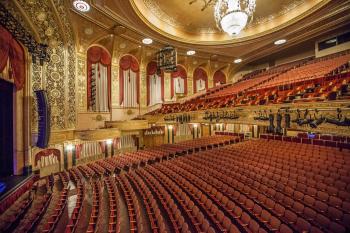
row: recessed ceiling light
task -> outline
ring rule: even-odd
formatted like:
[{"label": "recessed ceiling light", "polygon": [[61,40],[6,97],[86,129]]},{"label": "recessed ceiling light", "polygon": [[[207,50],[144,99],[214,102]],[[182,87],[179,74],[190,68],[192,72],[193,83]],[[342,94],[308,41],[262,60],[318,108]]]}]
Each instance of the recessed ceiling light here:
[{"label": "recessed ceiling light", "polygon": [[90,6],[86,1],[82,0],[75,0],[74,2],[73,0],[73,5],[75,9],[81,12],[88,12],[90,10]]},{"label": "recessed ceiling light", "polygon": [[189,52],[188,50],[186,54],[190,56],[195,54],[197,52],[193,50],[189,50]]},{"label": "recessed ceiling light", "polygon": [[148,45],[153,43],[153,40],[150,38],[144,38],[142,41],[142,43]]},{"label": "recessed ceiling light", "polygon": [[241,61],[242,63],[242,59],[238,58],[239,59],[235,59],[234,62],[236,64],[240,63]]},{"label": "recessed ceiling light", "polygon": [[280,45],[286,43],[287,40],[285,39],[280,39],[274,42],[275,45]]}]

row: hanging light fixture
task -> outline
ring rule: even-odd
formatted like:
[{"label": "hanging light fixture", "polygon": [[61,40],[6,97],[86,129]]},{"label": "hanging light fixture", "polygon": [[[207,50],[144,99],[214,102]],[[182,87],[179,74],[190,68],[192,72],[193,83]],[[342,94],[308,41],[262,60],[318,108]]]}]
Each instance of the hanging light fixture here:
[{"label": "hanging light fixture", "polygon": [[230,36],[237,35],[241,32],[241,30],[245,28],[247,24],[250,20],[255,10],[256,4],[256,0],[217,0],[214,9],[214,15],[217,26],[219,28],[223,31],[229,34]]}]

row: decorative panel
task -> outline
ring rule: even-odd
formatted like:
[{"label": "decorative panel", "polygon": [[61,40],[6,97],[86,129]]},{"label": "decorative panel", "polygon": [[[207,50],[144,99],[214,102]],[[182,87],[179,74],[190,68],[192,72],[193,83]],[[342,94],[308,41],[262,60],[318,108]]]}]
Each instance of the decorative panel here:
[{"label": "decorative panel", "polygon": [[[27,21],[23,18],[27,18],[33,26],[36,33],[39,37],[41,43],[49,44],[48,53],[50,57],[50,61],[41,66],[38,64],[31,64],[31,68],[30,79],[32,87],[32,91],[43,89],[47,90],[49,101],[52,109],[51,116],[51,126],[53,130],[57,130],[75,127],[76,116],[75,95],[75,71],[76,65],[74,40],[71,26],[69,22],[64,0],[37,1],[18,0],[18,7],[22,9],[18,10],[16,5],[11,1],[7,1],[5,6],[21,23]],[[32,125],[34,130],[37,123],[37,109],[33,107]],[[26,12],[24,17],[17,12]],[[27,28],[31,28],[27,25],[23,24]],[[33,102],[31,106],[37,106]]]}]

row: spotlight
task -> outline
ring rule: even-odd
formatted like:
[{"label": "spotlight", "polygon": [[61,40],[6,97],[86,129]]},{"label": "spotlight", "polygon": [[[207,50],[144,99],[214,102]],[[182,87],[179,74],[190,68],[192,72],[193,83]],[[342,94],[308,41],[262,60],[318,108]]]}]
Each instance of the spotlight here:
[{"label": "spotlight", "polygon": [[235,59],[234,62],[236,64],[243,62],[242,61],[242,59],[238,58],[239,59]]},{"label": "spotlight", "polygon": [[189,50],[189,52],[188,50],[186,54],[190,56],[197,54],[195,53],[197,52],[193,50]]},{"label": "spotlight", "polygon": [[287,40],[285,39],[280,39],[276,41],[273,43],[276,45],[281,45],[287,42]]},{"label": "spotlight", "polygon": [[142,41],[142,43],[148,45],[153,43],[153,40],[150,38],[144,38]]}]

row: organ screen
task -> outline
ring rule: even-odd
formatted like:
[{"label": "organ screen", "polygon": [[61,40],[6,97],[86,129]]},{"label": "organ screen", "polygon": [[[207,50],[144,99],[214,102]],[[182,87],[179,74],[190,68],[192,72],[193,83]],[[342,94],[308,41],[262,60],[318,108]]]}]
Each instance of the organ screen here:
[{"label": "organ screen", "polygon": [[50,135],[50,108],[49,103],[47,97],[47,92],[44,90],[39,90],[35,92],[37,100],[38,118],[38,134],[37,147],[41,148],[45,148],[47,147]]}]

